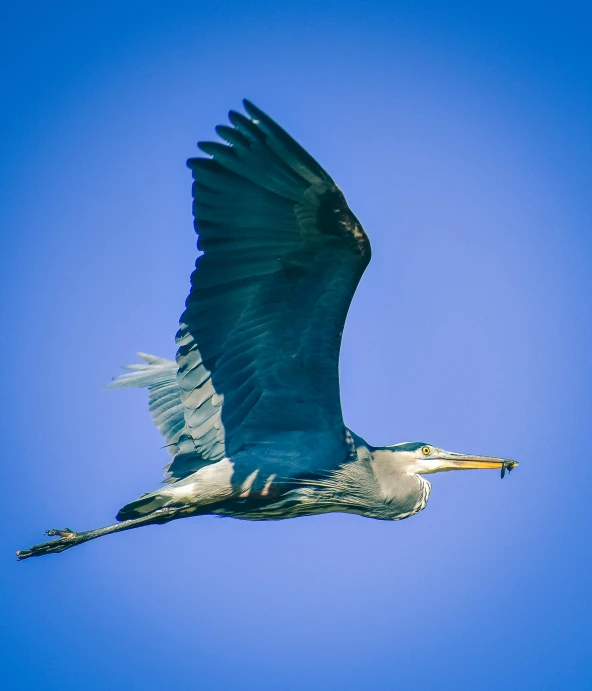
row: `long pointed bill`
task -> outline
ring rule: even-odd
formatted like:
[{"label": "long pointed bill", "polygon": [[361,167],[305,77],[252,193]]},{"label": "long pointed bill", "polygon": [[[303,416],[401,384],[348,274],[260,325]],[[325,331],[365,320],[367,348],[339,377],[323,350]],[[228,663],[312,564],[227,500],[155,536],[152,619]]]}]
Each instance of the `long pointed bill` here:
[{"label": "long pointed bill", "polygon": [[518,465],[517,461],[492,457],[460,454],[448,452],[438,455],[443,463],[443,468],[448,470],[467,469],[500,469],[502,479],[506,472],[510,472]]}]

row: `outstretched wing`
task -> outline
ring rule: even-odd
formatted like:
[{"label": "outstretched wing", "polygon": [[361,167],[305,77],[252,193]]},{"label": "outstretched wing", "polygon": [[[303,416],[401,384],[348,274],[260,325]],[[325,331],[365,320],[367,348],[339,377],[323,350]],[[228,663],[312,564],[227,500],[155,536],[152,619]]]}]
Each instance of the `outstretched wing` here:
[{"label": "outstretched wing", "polygon": [[179,449],[169,469],[174,479],[182,477],[204,465],[254,445],[273,443],[274,435],[291,431],[329,433],[343,438],[343,423],[339,392],[338,361],[343,326],[352,297],[371,256],[368,238],[334,182],[315,160],[272,120],[247,100],[243,102],[250,119],[232,110],[229,115],[233,127],[219,126],[217,132],[228,144],[205,142],[198,145],[210,158],[192,158],[187,163],[193,173],[194,217],[200,251],[177,337],[178,378],[186,425],[178,443]]}]

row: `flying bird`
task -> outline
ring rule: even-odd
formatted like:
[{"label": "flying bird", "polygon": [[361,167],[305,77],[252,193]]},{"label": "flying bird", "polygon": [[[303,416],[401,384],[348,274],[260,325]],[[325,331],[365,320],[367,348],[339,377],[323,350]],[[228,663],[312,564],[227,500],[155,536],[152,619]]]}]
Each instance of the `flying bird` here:
[{"label": "flying bird", "polygon": [[273,520],[330,512],[346,512],[384,520],[403,520],[425,509],[432,486],[424,476],[435,472],[468,469],[499,469],[502,476],[518,464],[513,460],[449,452],[426,442],[408,442],[375,448],[345,426],[341,409],[338,368],[340,346],[347,312],[359,281],[371,258],[370,240],[333,179],[297,142],[255,105],[244,100],[245,115],[231,110],[228,125],[215,128],[223,142],[201,142],[198,146],[207,156],[187,160],[193,175],[193,210],[200,251],[176,339],[176,361],[139,353],[142,364],[128,366],[129,372],[111,381],[110,387],[147,387],[152,418],[165,439],[171,457],[162,486],[125,505],[117,515],[117,524],[84,532],[63,529],[46,531],[54,539],[16,553],[19,559],[60,552],[103,535],[205,513],[251,520]]}]

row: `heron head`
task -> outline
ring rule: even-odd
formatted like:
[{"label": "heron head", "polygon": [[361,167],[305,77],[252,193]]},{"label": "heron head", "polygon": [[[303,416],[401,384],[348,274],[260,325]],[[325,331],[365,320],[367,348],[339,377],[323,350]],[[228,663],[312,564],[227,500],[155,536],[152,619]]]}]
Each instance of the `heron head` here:
[{"label": "heron head", "polygon": [[420,475],[453,470],[484,469],[496,469],[501,470],[501,476],[504,477],[506,471],[510,472],[519,463],[512,460],[486,456],[472,455],[450,452],[424,442],[406,442],[388,448],[396,455],[397,461],[405,468],[406,472]]}]

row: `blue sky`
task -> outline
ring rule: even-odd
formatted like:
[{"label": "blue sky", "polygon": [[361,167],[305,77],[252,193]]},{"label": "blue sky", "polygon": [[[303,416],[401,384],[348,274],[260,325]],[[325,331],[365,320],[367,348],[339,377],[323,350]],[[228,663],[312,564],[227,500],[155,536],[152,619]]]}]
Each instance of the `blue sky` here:
[{"label": "blue sky", "polygon": [[[0,45],[3,85],[0,98],[1,322],[4,393],[1,400],[5,469],[1,543],[0,681],[9,689],[327,689],[590,689],[590,451],[592,322],[590,318],[592,54],[589,38],[590,12],[583,4],[355,2],[171,2],[34,3],[4,9]],[[436,474],[427,511],[405,522],[385,523],[341,514],[259,524],[207,517],[111,536],[60,555],[16,564],[13,551],[39,541],[45,528],[68,526],[79,530],[109,524],[121,505],[158,486],[166,456],[141,391],[103,391],[102,386],[141,350],[170,357],[195,255],[187,159],[246,95],[289,130],[335,178],[372,240],[374,256],[349,313],[341,361],[343,407],[347,424],[373,444],[422,439],[451,450],[515,457],[522,465],[503,483],[496,472]]]}]

